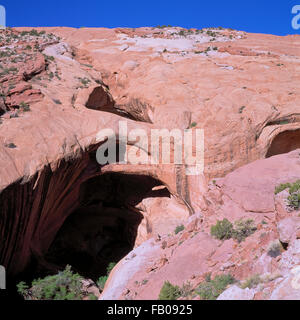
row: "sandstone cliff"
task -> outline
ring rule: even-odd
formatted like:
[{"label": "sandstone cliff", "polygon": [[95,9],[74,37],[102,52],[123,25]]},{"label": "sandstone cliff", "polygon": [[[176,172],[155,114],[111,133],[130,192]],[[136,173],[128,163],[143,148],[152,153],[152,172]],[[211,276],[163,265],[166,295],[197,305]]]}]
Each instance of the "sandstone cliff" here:
[{"label": "sandstone cliff", "polygon": [[[166,28],[113,29],[31,28],[1,30],[0,117],[0,261],[13,277],[27,270],[54,270],[59,267],[66,252],[71,252],[69,258],[88,276],[101,274],[109,262],[121,259],[135,247],[138,253],[131,252],[125,260],[136,254],[136,275],[115,287],[114,277],[110,280],[103,297],[157,298],[158,291],[167,274],[171,275],[170,281],[177,283],[178,273],[186,272],[181,280],[195,279],[194,284],[207,272],[215,273],[222,268],[234,264],[233,271],[241,280],[250,272],[246,261],[255,251],[259,259],[269,259],[270,272],[276,269],[279,262],[263,256],[256,241],[262,241],[265,246],[277,238],[276,223],[289,214],[278,208],[274,199],[274,186],[283,182],[292,182],[299,177],[299,150],[283,156],[276,156],[300,148],[299,68],[300,38],[296,36],[279,37],[270,35],[254,34],[225,29],[188,30],[172,27]],[[188,176],[183,165],[133,165],[113,164],[100,167],[95,158],[97,147],[103,143],[96,135],[103,128],[114,129],[119,140],[119,120],[126,121],[129,129],[143,129],[147,132],[154,128],[205,129],[205,163],[203,175]],[[251,216],[258,226],[263,219],[267,219],[269,224],[259,226],[268,235],[257,240],[258,234],[239,246],[230,240],[221,244],[210,236],[208,230],[216,220],[226,217],[236,219]],[[166,238],[179,224],[186,224],[187,218],[192,225],[182,234]],[[135,288],[133,282],[148,279],[147,267],[152,268],[147,286]],[[269,159],[242,167],[251,162],[264,158]],[[117,268],[123,274],[129,271],[122,270],[122,261]],[[167,249],[160,248],[163,241],[167,241]],[[91,262],[81,265],[77,260],[85,260]],[[252,271],[262,272],[256,265]],[[188,260],[191,268],[184,268]]]}]

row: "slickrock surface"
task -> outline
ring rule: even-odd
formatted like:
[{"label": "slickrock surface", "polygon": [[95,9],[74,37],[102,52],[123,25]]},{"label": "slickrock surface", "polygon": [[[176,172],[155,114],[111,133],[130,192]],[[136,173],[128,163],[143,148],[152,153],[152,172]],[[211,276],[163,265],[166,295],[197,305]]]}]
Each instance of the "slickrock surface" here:
[{"label": "slickrock surface", "polygon": [[[12,276],[25,270],[34,256],[42,268],[57,269],[57,261],[47,261],[45,254],[62,250],[62,257],[69,250],[60,244],[53,248],[58,232],[65,230],[80,231],[80,249],[87,251],[95,265],[111,262],[114,247],[119,259],[134,248],[115,268],[102,298],[156,299],[164,279],[180,284],[189,279],[195,288],[207,272],[231,271],[240,280],[255,272],[272,273],[279,269],[280,258],[272,258],[265,253],[267,245],[281,237],[288,240],[294,256],[298,257],[297,246],[298,229],[294,229],[286,219],[297,219],[297,214],[288,212],[284,201],[287,196],[283,191],[274,198],[274,189],[277,184],[299,180],[300,116],[300,36],[278,37],[219,28],[215,29],[189,30],[175,27],[157,28],[146,27],[135,29],[16,28],[0,32],[0,235],[0,261]],[[198,128],[205,129],[205,160],[204,175],[188,176],[184,166],[173,165],[156,165],[112,164],[101,167],[96,161],[96,149],[104,141],[96,138],[100,129],[111,128],[119,135],[119,121],[126,121],[129,129],[144,129],[148,133],[155,128],[179,129]],[[221,242],[209,236],[209,227],[224,216],[233,221],[246,216],[255,220],[259,230],[239,245],[231,239]],[[286,289],[295,273],[290,265],[279,290],[267,289],[263,295],[259,289],[253,298],[285,297],[293,292]],[[87,221],[71,221],[63,228],[64,223],[73,212],[86,213]],[[185,230],[174,237],[173,232],[179,224],[185,224]],[[93,216],[98,213],[103,215],[99,218],[100,230],[93,224]],[[236,296],[240,290],[232,289],[227,296]],[[74,233],[66,242],[76,244]]]},{"label": "slickrock surface", "polygon": [[[280,194],[274,195],[275,187],[288,181],[295,182],[300,175],[300,149],[290,153],[263,160],[259,160],[235,170],[224,178],[217,181],[215,185],[211,185],[208,192],[204,196],[208,203],[209,212],[192,216],[186,224],[184,230],[177,234],[172,233],[159,239],[150,240],[126,256],[115,268],[109,279],[101,299],[157,299],[165,281],[169,281],[175,285],[189,284],[189,294],[186,299],[199,299],[195,291],[209,273],[213,279],[217,275],[229,273],[242,283],[249,278],[259,275],[260,281],[252,288],[246,288],[242,289],[236,285],[223,292],[219,299],[239,299],[243,300],[262,299],[299,299],[300,237],[297,231],[300,226],[299,219],[300,210],[283,210],[279,203],[283,204],[280,198]],[[255,232],[240,243],[232,239],[219,241],[210,235],[210,227],[225,217],[233,223],[240,219],[252,219],[257,228]],[[290,239],[286,250],[278,250],[281,246],[278,239],[285,243],[286,238]],[[281,212],[275,209],[281,207]]]}]

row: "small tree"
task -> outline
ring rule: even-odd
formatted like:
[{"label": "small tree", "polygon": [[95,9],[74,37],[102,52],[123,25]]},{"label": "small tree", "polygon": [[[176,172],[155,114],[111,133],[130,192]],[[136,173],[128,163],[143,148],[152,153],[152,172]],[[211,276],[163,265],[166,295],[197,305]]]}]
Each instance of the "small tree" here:
[{"label": "small tree", "polygon": [[201,283],[196,291],[196,293],[200,296],[202,300],[216,300],[219,295],[226,289],[228,285],[235,283],[237,281],[229,274],[225,274],[223,275],[218,275],[212,280],[209,275],[209,277],[207,277],[205,281]]},{"label": "small tree", "polygon": [[182,231],[184,230],[184,225],[180,225],[176,227],[174,231],[175,234],[177,234]]},{"label": "small tree", "polygon": [[33,281],[30,290],[24,282],[20,282],[17,286],[18,291],[25,299],[44,300],[80,300],[83,298],[83,294],[81,290],[82,286],[82,278],[79,274],[71,272],[71,266],[67,265],[64,271],[59,272],[58,274],[46,277],[42,279],[38,279]]},{"label": "small tree", "polygon": [[172,285],[169,281],[166,281],[161,289],[159,296],[159,300],[175,300],[181,296],[181,290],[179,286],[176,286]]},{"label": "small tree", "polygon": [[111,262],[107,267],[106,271],[107,271],[106,275],[104,276],[99,277],[98,282],[97,280],[97,285],[101,291],[103,291],[107,280],[108,280],[108,278],[112,270],[115,266],[116,264],[115,262]]},{"label": "small tree", "polygon": [[236,221],[234,225],[234,229],[232,234],[233,238],[240,242],[244,241],[247,237],[254,233],[257,229],[252,219],[242,220],[241,218],[240,220]]},{"label": "small tree", "polygon": [[232,237],[233,231],[233,226],[231,222],[225,218],[222,220],[218,220],[216,224],[217,225],[212,226],[211,229],[211,235],[216,238],[222,240],[229,239]]}]

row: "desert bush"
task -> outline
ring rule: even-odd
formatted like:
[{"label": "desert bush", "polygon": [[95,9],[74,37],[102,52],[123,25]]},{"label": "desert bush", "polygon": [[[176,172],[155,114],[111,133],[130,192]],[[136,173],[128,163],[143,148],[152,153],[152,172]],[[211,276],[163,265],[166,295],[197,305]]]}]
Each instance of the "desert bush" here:
[{"label": "desert bush", "polygon": [[232,236],[233,230],[233,226],[231,222],[227,219],[225,218],[222,220],[218,220],[216,224],[217,225],[212,226],[211,229],[211,235],[216,238],[221,240],[230,239]]},{"label": "desert bush", "polygon": [[177,234],[182,231],[184,230],[184,225],[180,225],[176,227],[174,231],[175,234]]},{"label": "desert bush", "polygon": [[247,237],[254,233],[257,229],[252,219],[243,220],[241,219],[237,221],[236,221],[234,225],[234,229],[232,235],[233,238],[240,242],[244,241]]},{"label": "desert bush", "polygon": [[196,293],[200,296],[202,300],[216,300],[219,295],[228,287],[228,285],[235,283],[236,281],[233,276],[229,274],[225,274],[223,275],[218,275],[212,280],[210,276],[206,277],[206,279],[204,282],[200,283],[199,287],[196,289]]},{"label": "desert bush", "polygon": [[29,112],[30,111],[30,107],[27,103],[23,102],[20,103],[20,108],[25,112]]},{"label": "desert bush", "polygon": [[159,296],[159,300],[174,300],[178,299],[181,295],[181,290],[179,286],[175,286],[173,285],[168,281],[166,281],[161,289]]},{"label": "desert bush", "polygon": [[24,297],[27,297],[27,293],[29,288],[27,284],[23,281],[22,281],[18,283],[17,286],[17,292]]},{"label": "desert bush", "polygon": [[293,209],[294,210],[298,210],[300,207],[300,190],[296,191],[298,192],[293,192],[288,198],[288,203],[289,207]]},{"label": "desert bush", "polygon": [[89,296],[88,294],[89,300],[98,300],[98,297],[93,294],[89,294]]},{"label": "desert bush", "polygon": [[230,221],[225,218],[222,220],[218,220],[216,224],[217,225],[212,226],[211,229],[211,235],[216,238],[220,240],[224,240],[232,238],[240,242],[244,240],[249,236],[254,233],[257,228],[254,225],[253,220],[249,219],[245,220],[241,219],[235,222],[234,227],[233,225]]},{"label": "desert bush", "polygon": [[275,187],[275,192],[274,190],[275,195],[290,187],[290,183],[286,183],[284,184],[280,184],[280,185]]},{"label": "desert bush", "polygon": [[278,240],[274,241],[269,245],[269,246],[267,250],[267,254],[273,258],[275,258],[281,254],[284,249],[280,241]]},{"label": "desert bush", "polygon": [[64,271],[62,271],[55,275],[49,276],[42,279],[38,279],[33,281],[30,290],[24,282],[20,282],[17,286],[18,291],[25,299],[42,300],[79,300],[83,298],[83,294],[81,290],[82,284],[81,282],[82,278],[80,275],[71,271],[71,266],[67,265]]},{"label": "desert bush", "polygon": [[300,207],[300,180],[297,180],[297,181],[293,183],[289,183],[281,184],[275,188],[275,194],[277,194],[281,192],[286,189],[289,189],[289,195],[287,199],[288,203],[288,206],[293,210],[298,210]]},{"label": "desert bush", "polygon": [[91,80],[85,77],[86,78],[78,78],[81,83],[84,87],[87,87],[91,81]]},{"label": "desert bush", "polygon": [[261,284],[262,280],[258,274],[256,274],[252,276],[245,280],[240,286],[242,289],[249,288],[251,288],[249,289],[256,287],[260,282]]},{"label": "desert bush", "polygon": [[5,147],[12,149],[14,149],[18,147],[13,143],[7,143],[9,144],[5,144]]},{"label": "desert bush", "polygon": [[97,284],[98,288],[102,290],[100,291],[103,291],[107,280],[108,278],[108,276],[103,276],[99,277],[99,278],[96,284]]},{"label": "desert bush", "polygon": [[107,268],[107,275],[109,275],[114,267],[116,266],[116,263],[115,262],[111,262],[111,264],[110,262]]},{"label": "desert bush", "polygon": [[180,288],[181,294],[180,296],[185,298],[190,296],[193,292],[191,283],[189,282],[185,282],[187,283],[183,283],[182,287]]},{"label": "desert bush", "polygon": [[115,266],[116,264],[115,262],[111,262],[107,267],[106,271],[107,271],[106,275],[104,276],[99,277],[98,281],[96,282],[98,283],[96,283],[100,290],[101,289],[103,291],[107,280],[112,270]]},{"label": "desert bush", "polygon": [[59,104],[59,105],[63,103],[58,99],[53,99],[53,101],[55,104]]}]

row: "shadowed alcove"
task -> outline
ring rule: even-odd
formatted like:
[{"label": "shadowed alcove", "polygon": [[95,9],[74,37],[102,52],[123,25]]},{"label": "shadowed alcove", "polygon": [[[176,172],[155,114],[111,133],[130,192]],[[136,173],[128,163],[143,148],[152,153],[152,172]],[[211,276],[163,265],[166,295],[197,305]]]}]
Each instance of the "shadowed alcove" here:
[{"label": "shadowed alcove", "polygon": [[78,272],[82,275],[96,280],[100,276],[105,274],[107,266],[111,262],[117,262],[130,252],[134,247],[137,235],[138,228],[144,216],[134,207],[147,197],[171,197],[169,192],[166,187],[158,190],[151,190],[156,186],[163,185],[160,181],[149,176],[118,173],[105,173],[105,174],[92,178],[82,184],[80,188],[79,206],[73,212],[66,220],[58,232],[47,253],[44,259],[51,265],[63,266],[69,264]]},{"label": "shadowed alcove", "polygon": [[267,152],[266,157],[267,158],[278,154],[282,154],[287,153],[293,150],[300,148],[300,129],[295,130],[285,131],[284,131],[278,134],[273,140]]}]

